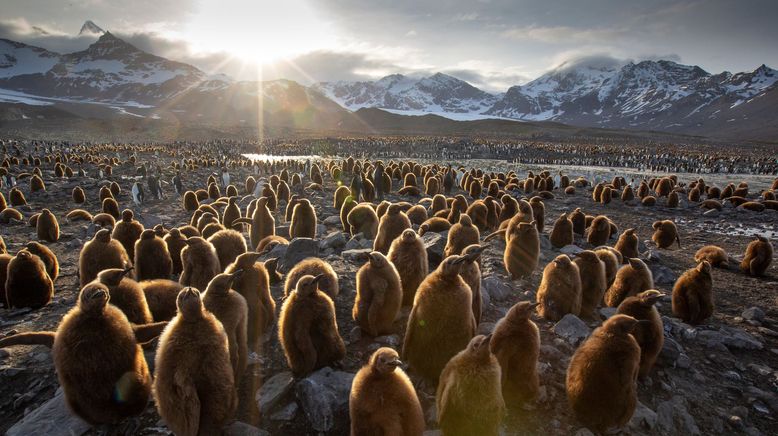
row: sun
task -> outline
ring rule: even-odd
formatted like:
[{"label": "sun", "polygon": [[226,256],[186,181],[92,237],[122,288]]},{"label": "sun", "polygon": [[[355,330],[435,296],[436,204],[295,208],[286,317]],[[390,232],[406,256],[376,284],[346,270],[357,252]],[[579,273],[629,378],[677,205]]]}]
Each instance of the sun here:
[{"label": "sun", "polygon": [[206,0],[201,3],[198,11],[187,24],[184,32],[186,37],[197,51],[206,52],[226,51],[245,62],[266,64],[316,50],[334,49],[337,45],[337,36],[332,24],[321,18],[307,0],[286,0],[282,2],[262,0],[256,1],[222,0]]}]

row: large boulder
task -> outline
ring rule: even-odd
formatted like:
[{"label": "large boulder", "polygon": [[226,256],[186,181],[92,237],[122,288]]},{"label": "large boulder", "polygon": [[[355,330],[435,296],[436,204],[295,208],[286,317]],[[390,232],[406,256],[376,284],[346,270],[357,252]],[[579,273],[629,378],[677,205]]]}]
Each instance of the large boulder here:
[{"label": "large boulder", "polygon": [[327,432],[333,429],[337,417],[347,417],[349,396],[354,374],[335,370],[325,367],[299,381],[295,387],[295,392],[297,399],[310,423],[313,430],[320,432]]},{"label": "large boulder", "polygon": [[279,267],[282,272],[287,272],[298,263],[303,260],[310,257],[318,257],[319,253],[319,244],[316,240],[309,238],[295,238],[289,244],[279,262]]},{"label": "large boulder", "polygon": [[60,386],[57,390],[53,398],[45,402],[41,406],[27,414],[7,431],[6,435],[11,436],[41,435],[58,436],[76,436],[81,435],[90,430],[91,426],[87,423],[71,413],[67,405],[62,388]]}]

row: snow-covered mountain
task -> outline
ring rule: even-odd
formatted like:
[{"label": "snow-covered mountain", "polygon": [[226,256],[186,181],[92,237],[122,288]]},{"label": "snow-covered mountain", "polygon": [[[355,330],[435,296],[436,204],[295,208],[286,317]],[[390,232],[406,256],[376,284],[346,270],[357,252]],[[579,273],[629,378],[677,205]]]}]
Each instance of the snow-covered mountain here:
[{"label": "snow-covered mountain", "polygon": [[105,31],[97,25],[91,20],[87,20],[82,26],[79,32],[79,36],[84,35],[99,35],[105,33]]},{"label": "snow-covered mountain", "polygon": [[483,113],[499,100],[496,96],[481,90],[460,79],[441,73],[437,73],[428,77],[414,78],[398,74],[390,75],[375,81],[353,82],[326,82],[318,83],[312,86],[343,106],[352,110],[369,107],[408,111],[463,113]]}]

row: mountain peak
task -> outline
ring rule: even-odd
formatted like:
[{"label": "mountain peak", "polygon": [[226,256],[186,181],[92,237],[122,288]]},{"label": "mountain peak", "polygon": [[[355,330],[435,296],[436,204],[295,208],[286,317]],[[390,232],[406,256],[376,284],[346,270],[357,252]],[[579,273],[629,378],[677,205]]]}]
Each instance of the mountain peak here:
[{"label": "mountain peak", "polygon": [[79,36],[86,34],[102,34],[107,33],[92,21],[87,19],[82,26],[79,32]]}]

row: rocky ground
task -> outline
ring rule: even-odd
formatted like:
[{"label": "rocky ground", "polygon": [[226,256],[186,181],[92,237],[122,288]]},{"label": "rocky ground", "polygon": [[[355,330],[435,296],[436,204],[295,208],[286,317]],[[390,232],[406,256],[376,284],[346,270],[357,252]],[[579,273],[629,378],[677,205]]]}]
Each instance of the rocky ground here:
[{"label": "rocky ground", "polygon": [[[652,375],[639,383],[639,406],[624,434],[774,434],[778,412],[778,262],[773,262],[765,278],[753,278],[734,270],[715,269],[713,275],[716,304],[715,316],[704,325],[693,327],[672,318],[669,295],[658,305],[665,324],[666,342]],[[325,191],[309,194],[320,220],[317,240],[294,240],[289,247],[279,247],[264,258],[279,256],[282,269],[307,256],[320,256],[332,264],[340,278],[340,294],[335,300],[338,326],[348,348],[347,357],[338,368],[325,368],[300,381],[292,379],[274,330],[269,333],[262,352],[252,360],[241,390],[241,403],[236,422],[227,430],[231,434],[348,434],[348,391],[354,374],[378,346],[401,347],[408,310],[396,322],[396,334],[375,338],[362,335],[351,318],[356,270],[362,265],[355,254],[370,248],[373,242],[343,234],[331,199],[335,184],[325,175]],[[654,273],[656,288],[670,294],[675,278],[694,265],[693,254],[702,245],[715,243],[736,258],[742,256],[751,234],[776,232],[778,211],[752,212],[725,207],[721,212],[703,214],[703,210],[683,203],[681,208],[629,206],[617,200],[606,206],[592,202],[590,192],[581,189],[570,197],[556,191],[556,199],[547,200],[540,267],[527,279],[509,282],[502,263],[503,242],[492,242],[483,256],[483,284],[484,314],[478,332],[489,332],[510,307],[518,301],[534,299],[544,265],[560,253],[547,242],[552,223],[561,212],[580,207],[588,214],[607,214],[622,230],[634,226],[641,240],[642,256]],[[169,434],[152,401],[142,416],[116,427],[91,428],[66,410],[49,349],[37,345],[0,349],[0,431],[13,435],[32,434]],[[74,207],[69,193],[76,184],[86,189],[89,202],[84,208],[97,213],[99,187],[108,181],[89,177],[55,181],[52,167],[43,169],[47,192],[30,194],[26,181],[20,182],[31,207],[23,212],[28,216],[48,206],[60,220],[62,238],[48,245],[59,258],[61,269],[52,303],[36,311],[0,309],[0,336],[32,330],[53,330],[73,304],[78,291],[77,260],[82,243],[91,238],[95,228],[82,222],[68,223],[63,216]],[[541,395],[536,404],[509,415],[502,426],[505,435],[544,434],[590,434],[574,417],[566,401],[564,386],[566,368],[576,347],[595,326],[570,315],[556,324],[535,318],[541,332]],[[185,224],[189,217],[170,188],[167,199],[150,202],[135,210],[147,228],[161,222],[168,227]],[[659,251],[650,241],[652,221],[671,218],[678,223],[683,247]],[[19,223],[0,226],[0,231],[12,254],[35,237],[35,229]],[[124,189],[119,198],[120,207],[132,207],[129,192],[135,169],[128,165],[115,168],[114,177]],[[441,258],[447,235],[431,233],[424,236],[433,268]],[[435,428],[434,389],[416,386],[432,433]],[[185,188],[201,187],[212,168],[185,175]],[[239,187],[249,170],[232,170],[233,179]],[[284,235],[283,211],[275,215],[278,234]],[[273,286],[272,295],[280,307],[282,286]],[[560,252],[588,248],[584,239]],[[153,367],[153,347],[145,354]],[[615,310],[601,309],[603,319]],[[402,198],[390,194],[389,200],[398,201]],[[522,175],[526,168],[512,168]],[[733,176],[735,183],[744,177]]]}]

